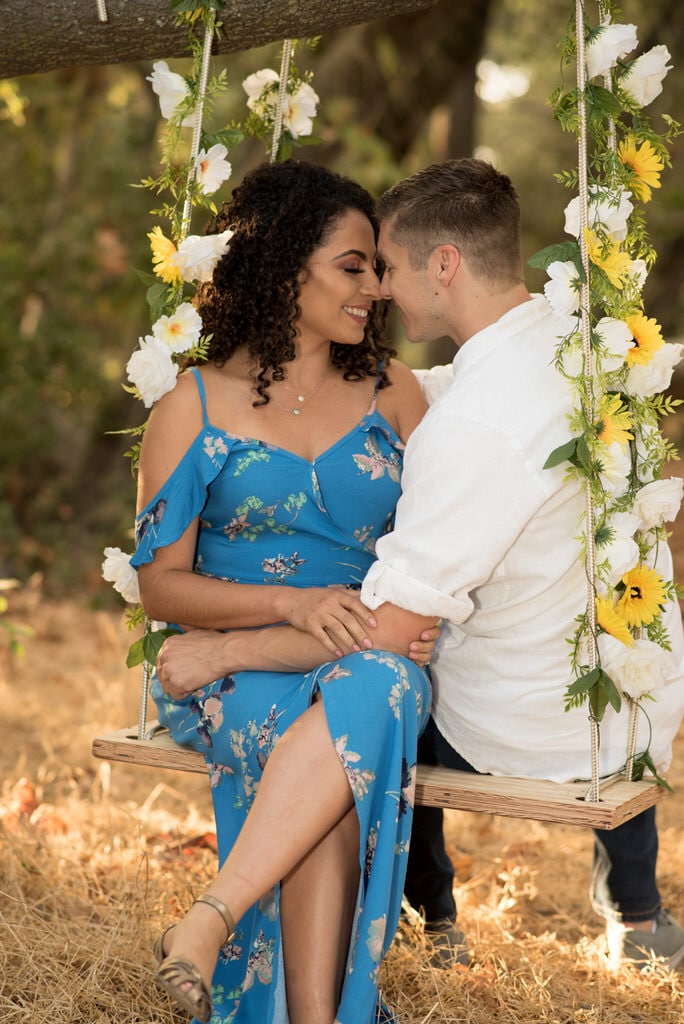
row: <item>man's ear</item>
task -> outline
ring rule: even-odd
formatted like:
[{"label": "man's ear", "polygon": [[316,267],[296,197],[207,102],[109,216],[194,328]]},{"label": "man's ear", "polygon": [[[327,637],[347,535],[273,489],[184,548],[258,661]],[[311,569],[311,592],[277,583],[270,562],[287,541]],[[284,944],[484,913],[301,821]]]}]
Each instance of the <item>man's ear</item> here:
[{"label": "man's ear", "polygon": [[459,249],[452,244],[443,244],[436,247],[433,256],[436,260],[435,269],[437,279],[442,286],[449,286],[461,262],[461,255]]}]

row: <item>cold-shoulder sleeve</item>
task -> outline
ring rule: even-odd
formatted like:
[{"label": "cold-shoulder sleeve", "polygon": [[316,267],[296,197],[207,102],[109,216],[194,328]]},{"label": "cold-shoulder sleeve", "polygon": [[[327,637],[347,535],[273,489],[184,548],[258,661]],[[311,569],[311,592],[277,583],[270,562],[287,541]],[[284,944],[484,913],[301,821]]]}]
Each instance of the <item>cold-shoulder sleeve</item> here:
[{"label": "cold-shoulder sleeve", "polygon": [[221,471],[228,457],[233,439],[209,428],[203,428],[176,468],[159,491],[137,517],[135,524],[136,548],[131,560],[131,565],[136,568],[152,561],[157,548],[168,546],[178,540],[192,520],[200,514],[206,502],[208,489]]}]

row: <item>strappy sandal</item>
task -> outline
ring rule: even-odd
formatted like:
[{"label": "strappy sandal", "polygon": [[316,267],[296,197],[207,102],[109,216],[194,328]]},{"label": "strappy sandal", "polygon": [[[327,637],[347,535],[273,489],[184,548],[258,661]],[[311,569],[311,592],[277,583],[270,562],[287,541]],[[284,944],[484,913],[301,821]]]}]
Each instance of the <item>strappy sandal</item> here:
[{"label": "strappy sandal", "polygon": [[[153,953],[160,966],[156,973],[156,980],[172,999],[183,1009],[204,1024],[210,1020],[212,1009],[211,995],[197,967],[191,962],[180,957],[171,956],[165,957],[163,947],[164,939],[174,925],[166,929],[155,943]],[[205,894],[193,902],[198,903],[205,903],[217,911],[223,920],[227,931],[227,936],[224,944],[231,940],[234,934],[234,920],[226,905],[219,899],[210,894]]]}]

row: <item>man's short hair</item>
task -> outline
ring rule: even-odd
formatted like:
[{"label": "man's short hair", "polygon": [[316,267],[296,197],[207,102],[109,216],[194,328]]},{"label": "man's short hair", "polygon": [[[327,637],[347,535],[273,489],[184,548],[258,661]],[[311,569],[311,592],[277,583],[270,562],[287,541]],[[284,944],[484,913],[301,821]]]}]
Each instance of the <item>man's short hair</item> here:
[{"label": "man's short hair", "polygon": [[412,269],[423,268],[437,245],[450,244],[459,249],[475,275],[502,282],[522,280],[520,248],[520,212],[518,195],[510,178],[485,161],[465,158],[434,164],[391,187],[379,200],[378,208],[381,220],[388,221],[391,239],[408,250]]}]

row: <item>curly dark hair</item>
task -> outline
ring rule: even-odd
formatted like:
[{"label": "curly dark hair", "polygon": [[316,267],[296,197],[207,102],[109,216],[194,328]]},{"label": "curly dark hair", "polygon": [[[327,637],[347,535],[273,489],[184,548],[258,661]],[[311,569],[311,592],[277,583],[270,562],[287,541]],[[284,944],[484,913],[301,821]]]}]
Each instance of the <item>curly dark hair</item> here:
[{"label": "curly dark hair", "polygon": [[[234,232],[229,249],[216,265],[211,282],[199,285],[195,302],[203,322],[203,333],[212,335],[207,358],[220,367],[240,346],[246,346],[255,364],[256,405],[267,404],[269,382],[283,380],[287,375],[283,365],[295,358],[296,323],[301,313],[298,302],[300,290],[298,278],[314,250],[323,245],[341,218],[350,210],[359,210],[371,221],[377,242],[378,225],[373,198],[359,184],[328,169],[305,161],[288,160],[282,163],[262,164],[250,172],[207,226],[206,234],[219,233],[229,228]],[[370,313],[363,341],[358,345],[331,344],[331,365],[343,370],[346,380],[360,380],[378,373],[379,365],[397,353],[383,339],[387,307],[385,302],[375,304]],[[379,386],[389,383],[383,369]]]}]

